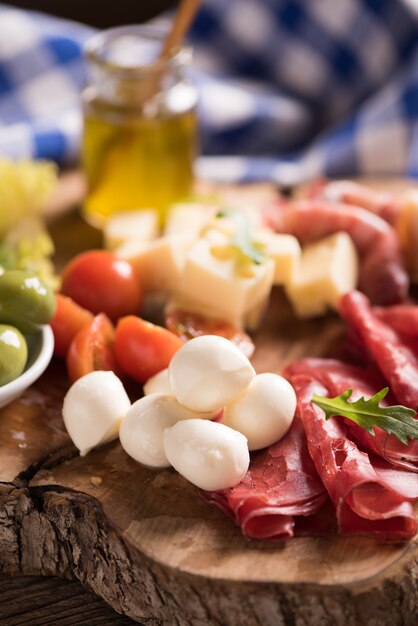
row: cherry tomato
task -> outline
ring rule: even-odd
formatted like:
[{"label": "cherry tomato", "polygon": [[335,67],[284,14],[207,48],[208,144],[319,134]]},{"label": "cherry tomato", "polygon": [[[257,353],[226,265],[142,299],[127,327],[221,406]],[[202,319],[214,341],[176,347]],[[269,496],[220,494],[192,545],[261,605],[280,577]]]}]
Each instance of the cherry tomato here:
[{"label": "cherry tomato", "polygon": [[118,371],[113,349],[114,339],[114,328],[110,320],[103,314],[99,314],[88,324],[83,327],[75,336],[70,345],[67,355],[67,370],[69,378],[73,382],[86,374],[96,370],[107,370]]},{"label": "cherry tomato", "polygon": [[55,294],[56,308],[55,314],[50,324],[53,331],[55,343],[54,352],[57,356],[65,357],[67,353],[72,340],[81,328],[92,321],[93,317],[92,313],[81,307],[70,298],[60,294]]},{"label": "cherry tomato", "polygon": [[172,357],[183,344],[180,338],[166,329],[148,322],[136,316],[128,316],[118,321],[115,334],[115,353],[117,362],[124,371],[132,377],[142,383],[146,382],[150,377],[167,367]]},{"label": "cherry tomato", "polygon": [[93,250],[82,253],[70,261],[63,271],[61,292],[70,297],[81,306],[96,314],[102,312],[106,314],[110,319],[115,320],[123,316],[139,312],[142,301],[142,289],[136,273],[130,263],[123,259],[119,259],[110,252],[99,250]]},{"label": "cherry tomato", "polygon": [[240,328],[222,320],[217,320],[204,317],[204,316],[179,310],[175,310],[168,314],[166,318],[166,325],[169,330],[176,334],[184,341],[203,335],[216,335],[224,337],[228,339],[238,347],[249,359],[253,355],[255,347],[251,338]]}]

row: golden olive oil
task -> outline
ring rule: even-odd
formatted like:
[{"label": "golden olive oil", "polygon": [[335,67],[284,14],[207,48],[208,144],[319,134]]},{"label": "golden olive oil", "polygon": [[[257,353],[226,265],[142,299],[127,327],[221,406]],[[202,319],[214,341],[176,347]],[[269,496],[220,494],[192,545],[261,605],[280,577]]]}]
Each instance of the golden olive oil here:
[{"label": "golden olive oil", "polygon": [[196,132],[196,116],[194,111],[151,118],[139,117],[122,123],[108,120],[100,115],[95,115],[94,110],[85,115],[85,121],[83,155],[89,190],[84,209],[88,220],[99,225],[115,212],[141,208],[154,208],[158,210],[163,222],[165,209],[171,204],[187,197],[191,191],[193,180],[193,171],[192,166],[195,154]]}]

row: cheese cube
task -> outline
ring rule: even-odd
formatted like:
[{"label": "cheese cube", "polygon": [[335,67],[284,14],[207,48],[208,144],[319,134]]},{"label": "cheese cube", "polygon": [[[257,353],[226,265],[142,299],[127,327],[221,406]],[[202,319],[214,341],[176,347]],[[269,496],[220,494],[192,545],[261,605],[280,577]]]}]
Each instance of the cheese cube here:
[{"label": "cheese cube", "polygon": [[253,307],[246,312],[243,322],[239,325],[244,327],[250,331],[256,331],[259,327],[269,302],[269,293],[263,300],[259,302]]},{"label": "cheese cube", "polygon": [[[233,217],[227,213],[224,217],[216,217],[216,214],[213,214],[212,218],[208,223],[202,234],[205,236],[208,231],[213,231],[217,230],[222,233],[232,238],[236,230],[237,224]],[[251,238],[254,239],[254,234],[260,232],[262,223],[260,211],[251,207],[242,207],[238,211],[243,217],[248,228]]]},{"label": "cheese cube", "polygon": [[138,274],[145,292],[156,291],[170,291],[176,288],[182,274],[185,261],[186,253],[193,243],[194,238],[189,234],[178,234],[158,238],[150,242],[129,242],[115,251],[116,255],[131,262]]},{"label": "cheese cube", "polygon": [[285,285],[294,280],[300,263],[301,251],[300,245],[297,239],[292,235],[275,233],[267,229],[264,229],[257,232],[256,237],[256,241],[261,243],[264,247],[265,253],[275,261],[275,270],[274,285]]},{"label": "cheese cube", "polygon": [[158,235],[159,230],[158,221],[158,215],[156,211],[151,209],[122,212],[116,214],[107,220],[104,229],[105,248],[112,250],[122,245],[127,241],[135,240],[136,241],[149,241],[155,239]]},{"label": "cheese cube", "polygon": [[242,276],[237,271],[235,258],[218,258],[213,255],[211,250],[214,243],[204,238],[197,240],[187,255],[186,261],[181,280],[176,291],[176,297],[197,303],[200,307],[209,311],[211,316],[235,323],[238,319],[242,324],[244,315],[258,304],[264,301],[270,292],[273,283],[274,273],[274,262],[270,259],[266,259],[261,265],[251,265],[251,275]]},{"label": "cheese cube", "polygon": [[213,217],[215,211],[214,207],[191,203],[173,205],[168,213],[164,233],[167,235],[182,233],[188,233],[192,235],[197,239],[202,231],[207,225]]},{"label": "cheese cube", "polygon": [[418,283],[418,190],[412,189],[405,194],[401,212],[396,224],[396,227],[403,250],[407,268],[411,278],[414,283]]},{"label": "cheese cube", "polygon": [[294,280],[284,287],[298,317],[304,318],[324,314],[330,308],[337,310],[341,296],[356,287],[358,276],[358,259],[356,249],[350,237],[345,233],[341,232],[309,245],[304,248],[299,269]]}]

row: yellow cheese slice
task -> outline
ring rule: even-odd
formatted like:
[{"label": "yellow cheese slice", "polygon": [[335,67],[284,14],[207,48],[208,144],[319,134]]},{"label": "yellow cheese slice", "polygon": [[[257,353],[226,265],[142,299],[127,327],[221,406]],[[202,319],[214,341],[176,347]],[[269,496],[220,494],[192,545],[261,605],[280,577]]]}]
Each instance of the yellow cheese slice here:
[{"label": "yellow cheese slice", "polygon": [[265,254],[275,261],[275,270],[274,285],[285,285],[293,281],[296,275],[299,266],[301,255],[301,248],[297,239],[292,235],[275,233],[267,229],[258,230],[255,237],[256,241],[261,243],[264,247]]},{"label": "yellow cheese slice", "polygon": [[345,233],[341,232],[306,246],[303,250],[299,268],[294,279],[285,286],[286,293],[298,317],[305,318],[324,314],[329,309],[337,309],[341,296],[356,287],[358,276],[358,261],[357,252],[351,238]]},{"label": "yellow cheese slice", "polygon": [[207,310],[211,312],[211,316],[230,321],[244,323],[244,315],[267,298],[273,285],[275,266],[273,260],[268,258],[261,264],[251,266],[251,275],[242,275],[237,272],[236,260],[232,258],[219,258],[212,255],[213,240],[202,238],[195,242],[187,255],[184,269],[175,296],[181,300],[195,303],[202,311]]},{"label": "yellow cheese slice", "polygon": [[137,271],[142,285],[145,292],[154,291],[171,291],[177,287],[183,270],[187,251],[193,245],[194,237],[186,233],[161,237],[151,242],[128,242],[114,252],[119,256],[129,261]]},{"label": "yellow cheese slice", "polygon": [[186,233],[193,234],[197,239],[200,235],[201,231],[205,228],[212,218],[216,209],[214,207],[191,203],[173,205],[168,212],[164,233],[167,235],[182,233]]},{"label": "yellow cheese slice", "polygon": [[121,212],[116,214],[108,219],[104,228],[104,239],[106,248],[112,250],[116,249],[127,241],[150,241],[156,238],[159,234],[158,215],[156,211],[152,209],[146,209],[137,211]]}]

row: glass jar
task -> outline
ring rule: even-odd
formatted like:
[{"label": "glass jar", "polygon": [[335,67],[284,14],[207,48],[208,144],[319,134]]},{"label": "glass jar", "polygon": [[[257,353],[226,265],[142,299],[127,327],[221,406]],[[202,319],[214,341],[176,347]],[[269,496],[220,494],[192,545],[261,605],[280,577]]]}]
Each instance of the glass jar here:
[{"label": "glass jar", "polygon": [[86,45],[85,53],[88,64],[88,84],[83,93],[84,121],[83,148],[83,162],[88,184],[88,194],[84,207],[85,217],[92,223],[100,227],[114,212],[151,208],[157,209],[163,223],[165,212],[170,205],[190,195],[193,181],[193,163],[196,151],[197,125],[196,112],[197,92],[185,75],[185,68],[192,54],[188,48],[182,48],[165,60],[157,60],[164,37],[161,31],[142,26],[125,26],[103,32],[93,37]]}]

